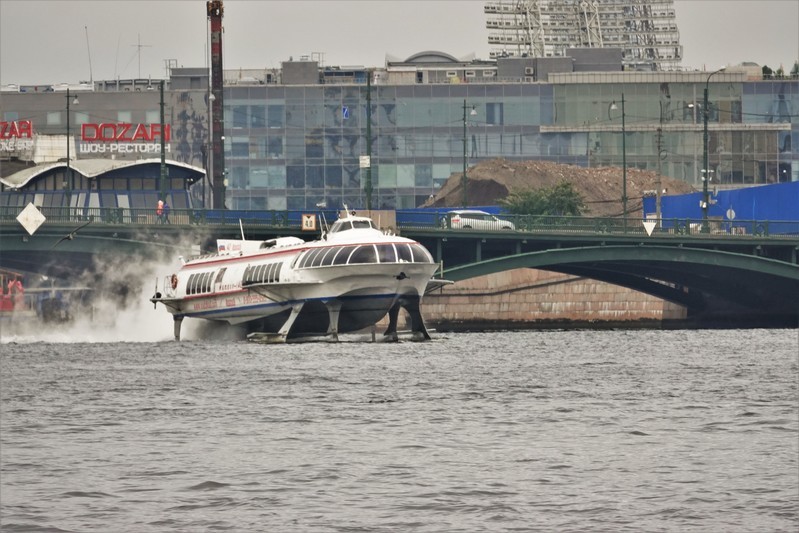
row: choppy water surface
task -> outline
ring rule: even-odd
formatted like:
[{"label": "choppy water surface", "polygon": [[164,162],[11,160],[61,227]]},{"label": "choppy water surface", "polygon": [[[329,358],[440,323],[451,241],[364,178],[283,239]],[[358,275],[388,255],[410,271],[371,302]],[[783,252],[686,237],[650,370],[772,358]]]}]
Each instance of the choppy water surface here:
[{"label": "choppy water surface", "polygon": [[605,331],[438,334],[433,342],[388,344],[354,342],[267,346],[243,342],[83,343],[1,343],[0,491],[2,531],[104,532],[290,531],[796,531],[799,527],[799,342],[797,330],[739,331]]}]

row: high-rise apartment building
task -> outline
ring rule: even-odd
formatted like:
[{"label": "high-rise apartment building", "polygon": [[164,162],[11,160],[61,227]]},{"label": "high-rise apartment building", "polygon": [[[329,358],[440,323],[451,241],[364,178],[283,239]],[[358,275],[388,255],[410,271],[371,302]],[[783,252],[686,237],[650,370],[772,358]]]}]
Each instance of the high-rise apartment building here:
[{"label": "high-rise apartment building", "polygon": [[568,48],[596,48],[609,47],[622,49],[624,69],[629,70],[673,70],[679,67],[682,53],[672,0],[496,0],[485,3],[484,10],[487,15],[488,41],[491,46],[491,57],[563,57]]}]

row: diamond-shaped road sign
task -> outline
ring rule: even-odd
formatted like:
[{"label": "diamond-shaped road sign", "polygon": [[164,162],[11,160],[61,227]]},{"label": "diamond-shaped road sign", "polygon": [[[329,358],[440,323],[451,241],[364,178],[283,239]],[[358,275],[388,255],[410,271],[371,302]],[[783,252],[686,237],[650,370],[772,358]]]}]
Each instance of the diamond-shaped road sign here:
[{"label": "diamond-shaped road sign", "polygon": [[20,213],[16,218],[17,220],[30,235],[33,235],[44,222],[47,219],[33,203],[29,203]]}]

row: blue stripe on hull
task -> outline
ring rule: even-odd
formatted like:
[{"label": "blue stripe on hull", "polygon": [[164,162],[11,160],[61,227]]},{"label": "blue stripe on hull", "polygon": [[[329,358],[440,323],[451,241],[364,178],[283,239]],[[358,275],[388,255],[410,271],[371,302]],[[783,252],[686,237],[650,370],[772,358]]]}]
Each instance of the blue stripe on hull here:
[{"label": "blue stripe on hull", "polygon": [[[398,294],[383,294],[379,295],[360,295],[307,299],[303,309],[292,328],[292,335],[299,334],[303,335],[324,334],[329,330],[329,315],[325,303],[333,299],[340,301],[342,305],[339,315],[338,332],[343,333],[355,331],[371,326],[384,317],[397,298]],[[246,327],[249,332],[258,332],[273,333],[278,331],[288,316],[290,306],[301,301],[297,300],[283,303],[266,303],[237,307],[237,315],[244,317],[255,314],[263,315],[240,324]],[[217,309],[213,310],[174,315],[181,318],[185,317],[200,318],[212,320],[228,320],[230,309]]]}]

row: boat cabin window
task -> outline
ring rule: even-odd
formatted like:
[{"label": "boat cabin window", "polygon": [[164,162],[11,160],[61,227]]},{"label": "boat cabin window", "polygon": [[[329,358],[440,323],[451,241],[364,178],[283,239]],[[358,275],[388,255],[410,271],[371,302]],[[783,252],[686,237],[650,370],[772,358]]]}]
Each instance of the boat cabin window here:
[{"label": "boat cabin window", "polygon": [[432,257],[426,249],[417,243],[411,244],[396,244],[399,262],[433,263]]},{"label": "boat cabin window", "polygon": [[429,253],[425,248],[418,244],[415,243],[410,245],[413,257],[413,262],[422,263],[433,263],[432,257]]},{"label": "boat cabin window", "polygon": [[433,262],[432,256],[420,244],[399,243],[395,244],[380,244],[333,246],[318,248],[305,252],[297,262],[297,268],[308,268],[348,264],[385,263],[399,263],[406,262],[429,263]]},{"label": "boat cabin window", "polygon": [[313,262],[320,253],[324,252],[325,248],[316,248],[310,250],[306,252],[303,258],[300,263],[299,268],[306,268],[312,266]]},{"label": "boat cabin window", "polygon": [[324,253],[320,253],[317,257],[312,266],[326,266],[332,264],[332,260],[339,248],[330,247],[325,249]]},{"label": "boat cabin window", "polygon": [[331,264],[337,265],[346,264],[354,248],[352,247],[341,247],[336,254],[333,259]]},{"label": "boat cabin window", "polygon": [[413,256],[409,244],[397,244],[396,246],[399,262],[413,262]]},{"label": "boat cabin window", "polygon": [[377,257],[374,245],[359,245],[353,252],[349,259],[348,264],[352,264],[377,263]]},{"label": "boat cabin window", "polygon": [[393,244],[383,244],[381,245],[377,245],[377,249],[378,257],[380,263],[397,263],[397,257],[395,249]]},{"label": "boat cabin window", "polygon": [[280,273],[282,266],[281,261],[253,266],[249,264],[245,269],[242,279],[242,286],[264,283],[275,283],[279,281]]},{"label": "boat cabin window", "polygon": [[198,276],[197,274],[191,274],[187,283],[187,295],[191,295],[196,293],[196,289]]},{"label": "boat cabin window", "polygon": [[211,291],[211,282],[214,272],[205,272],[201,273],[191,274],[187,283],[187,295],[206,293]]}]

